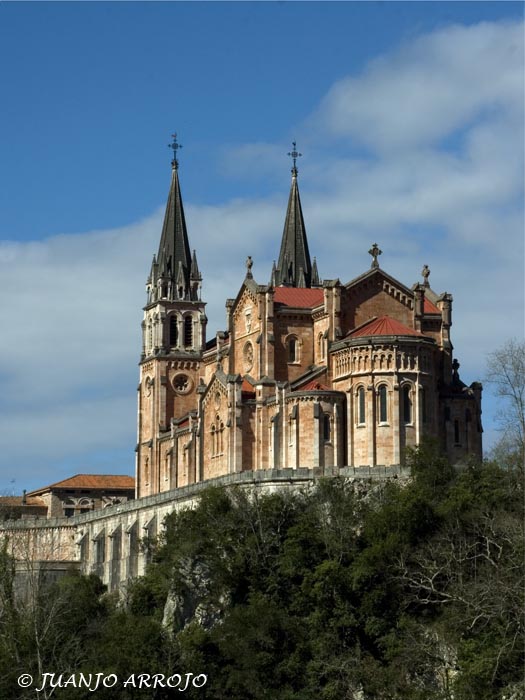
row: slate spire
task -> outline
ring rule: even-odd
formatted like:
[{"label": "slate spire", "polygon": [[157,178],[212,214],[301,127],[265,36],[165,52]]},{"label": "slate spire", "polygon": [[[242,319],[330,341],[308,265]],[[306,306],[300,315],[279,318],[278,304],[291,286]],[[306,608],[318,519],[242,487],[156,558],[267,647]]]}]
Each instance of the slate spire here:
[{"label": "slate spire", "polygon": [[276,286],[312,287],[312,268],[301,204],[297,179],[298,171],[296,165],[297,157],[302,155],[296,151],[296,143],[293,141],[293,151],[289,154],[293,159],[292,180],[280,251],[277,267],[275,271],[275,282]]},{"label": "slate spire", "polygon": [[176,135],[174,135],[174,143],[170,146],[174,151],[174,157],[172,161],[172,176],[160,242],[156,261],[159,287],[161,287],[160,296],[169,299],[190,299],[194,297],[191,281],[192,262],[178,175],[178,161],[176,157],[177,149],[181,147],[176,140]]}]

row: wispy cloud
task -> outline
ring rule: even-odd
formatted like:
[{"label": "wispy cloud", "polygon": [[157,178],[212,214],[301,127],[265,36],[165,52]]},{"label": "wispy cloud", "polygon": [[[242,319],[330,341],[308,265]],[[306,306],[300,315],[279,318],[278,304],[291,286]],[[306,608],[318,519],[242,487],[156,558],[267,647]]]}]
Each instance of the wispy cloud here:
[{"label": "wispy cloud", "polygon": [[396,52],[373,60],[360,76],[350,76],[334,84],[327,94],[313,119],[334,136],[354,138],[368,145],[373,152],[396,151],[427,146],[448,138],[457,131],[467,129],[473,121],[489,113],[505,112],[510,119],[521,120],[523,100],[523,28],[520,23],[503,23],[482,23],[472,26],[452,26],[421,37],[404,45]]}]

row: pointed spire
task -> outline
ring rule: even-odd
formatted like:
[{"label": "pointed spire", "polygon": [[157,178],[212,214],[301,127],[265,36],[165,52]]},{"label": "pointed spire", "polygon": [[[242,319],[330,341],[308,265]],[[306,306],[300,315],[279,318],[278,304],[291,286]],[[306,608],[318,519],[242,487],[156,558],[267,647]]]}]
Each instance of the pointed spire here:
[{"label": "pointed spire", "polygon": [[[296,142],[293,142],[293,150],[289,154],[293,159],[292,180],[286,216],[276,274],[276,285],[282,285],[311,287],[312,268],[297,181],[297,173],[296,160],[301,154],[296,151]],[[302,280],[299,279],[301,267],[302,269]]]},{"label": "pointed spire", "polygon": [[[192,263],[178,175],[178,169],[177,150],[182,147],[176,142],[176,135],[174,135],[174,142],[170,146],[174,152],[172,163],[172,175],[161,238],[157,257],[158,269],[163,280],[170,283],[172,289],[177,288],[177,296],[180,296],[180,286],[183,285],[182,298],[188,296],[190,284],[190,274]],[[164,289],[161,296],[166,296],[168,290]]]},{"label": "pointed spire", "polygon": [[149,275],[147,279],[147,285],[155,284],[156,282],[156,257],[154,253],[153,257],[150,271]]},{"label": "pointed spire", "polygon": [[317,287],[321,286],[321,281],[319,277],[318,269],[316,259],[316,257],[314,257],[312,267],[311,282],[311,286],[313,287]]},{"label": "pointed spire", "polygon": [[201,277],[197,261],[196,252],[197,251],[193,250],[193,253],[191,265],[190,276],[191,280],[201,280]]},{"label": "pointed spire", "polygon": [[276,276],[277,272],[276,268],[276,264],[275,259],[273,262],[272,269],[271,273],[270,286],[275,287],[276,285]]}]

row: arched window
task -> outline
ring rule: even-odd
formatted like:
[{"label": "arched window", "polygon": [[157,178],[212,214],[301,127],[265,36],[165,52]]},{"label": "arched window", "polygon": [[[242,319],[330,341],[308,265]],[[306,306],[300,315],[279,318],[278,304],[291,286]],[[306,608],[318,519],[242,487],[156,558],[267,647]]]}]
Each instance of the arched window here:
[{"label": "arched window", "polygon": [[218,433],[219,440],[219,444],[218,446],[219,450],[219,454],[223,454],[224,450],[223,440],[224,432],[224,426],[223,422],[219,422],[219,435]]},{"label": "arched window", "polygon": [[404,385],[402,392],[403,420],[406,425],[412,423],[412,407],[411,390],[409,385]]},{"label": "arched window", "polygon": [[360,387],[358,390],[357,403],[358,424],[365,424],[366,420],[365,401],[365,391],[364,387]]},{"label": "arched window", "polygon": [[325,341],[323,335],[323,333],[320,333],[318,337],[318,344],[319,358],[322,360],[326,359],[325,358]]},{"label": "arched window", "polygon": [[378,393],[378,406],[379,422],[386,423],[388,419],[387,392],[387,387],[384,385],[380,385]]},{"label": "arched window", "polygon": [[216,455],[217,454],[216,437],[216,432],[215,425],[211,425],[211,439],[212,453],[212,457]]},{"label": "arched window", "polygon": [[86,498],[82,498],[79,502],[79,507],[80,513],[89,512],[92,510],[92,502],[90,499]]},{"label": "arched window", "polygon": [[177,318],[174,314],[170,316],[169,333],[169,346],[174,347],[178,345],[178,323]]},{"label": "arched window", "polygon": [[190,316],[186,316],[184,320],[184,343],[186,348],[193,346],[193,318]]},{"label": "arched window", "polygon": [[298,362],[298,342],[297,337],[293,336],[288,339],[288,362],[293,363]]}]

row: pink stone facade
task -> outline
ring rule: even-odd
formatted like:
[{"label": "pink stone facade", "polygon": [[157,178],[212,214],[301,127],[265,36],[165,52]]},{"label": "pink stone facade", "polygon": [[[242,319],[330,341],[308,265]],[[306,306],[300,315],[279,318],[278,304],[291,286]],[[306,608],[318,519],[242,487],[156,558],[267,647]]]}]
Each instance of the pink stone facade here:
[{"label": "pink stone facade", "polygon": [[[422,282],[408,287],[380,268],[374,243],[372,267],[350,282],[319,279],[316,263],[310,263],[295,169],[278,267],[274,266],[269,284],[258,284],[253,277],[251,257],[247,262],[247,273],[235,298],[226,299],[227,327],[206,342],[205,302],[200,297],[200,277],[194,252],[190,280],[183,294],[183,266],[179,260],[180,295],[174,295],[167,271],[163,276],[154,260],[148,284],[148,302],[144,310],[143,345],[138,392],[137,497],[152,495],[215,477],[247,471],[278,469],[396,466],[404,464],[407,448],[417,446],[425,438],[433,438],[454,463],[472,456],[481,457],[481,385],[475,381],[469,388],[460,379],[450,337],[452,321],[452,295],[434,293],[429,284],[429,269],[425,265]],[[175,171],[165,220],[181,221],[173,234],[187,247],[184,217],[173,208],[173,201],[183,210]],[[302,240],[301,259],[294,260],[290,241]],[[169,243],[166,221],[161,242]],[[302,262],[296,277],[293,269]]]}]

